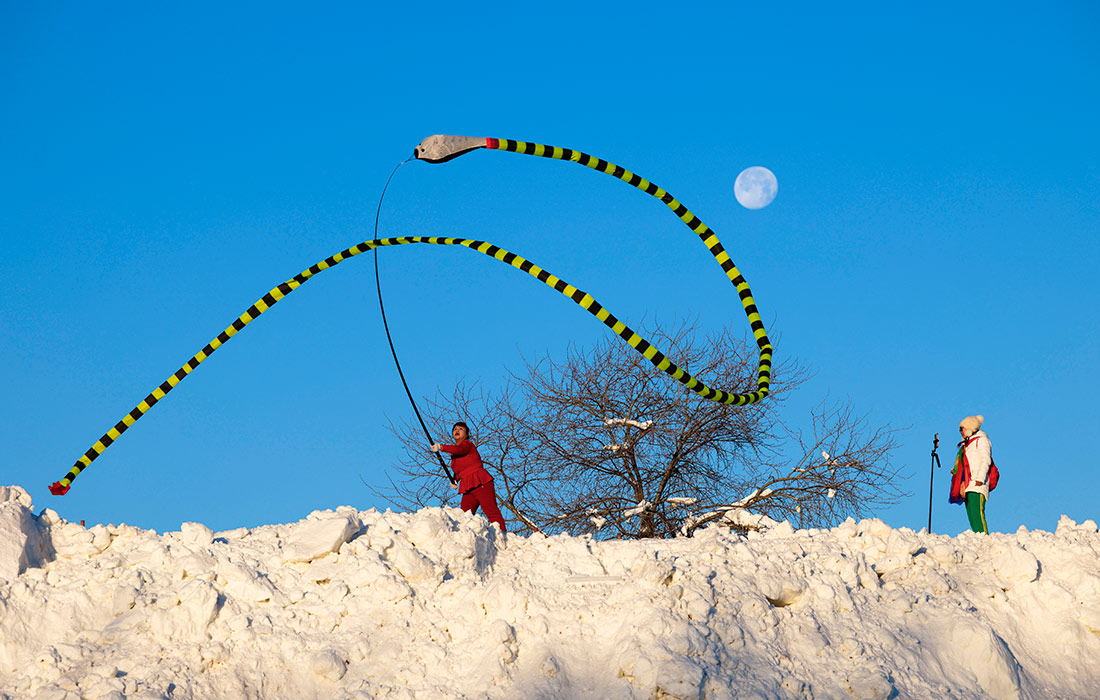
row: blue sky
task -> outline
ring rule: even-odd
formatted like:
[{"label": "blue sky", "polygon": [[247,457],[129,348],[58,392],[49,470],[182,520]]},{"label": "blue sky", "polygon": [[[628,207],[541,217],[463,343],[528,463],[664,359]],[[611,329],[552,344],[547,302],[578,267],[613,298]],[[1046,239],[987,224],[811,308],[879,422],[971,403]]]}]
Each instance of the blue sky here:
[{"label": "blue sky", "polygon": [[[993,530],[1054,529],[1060,515],[1098,519],[1100,336],[1095,268],[1100,261],[1100,12],[1093,3],[852,4],[786,3],[777,9],[726,3],[705,7],[575,4],[529,9],[502,5],[394,7],[370,4],[201,3],[186,5],[2,2],[0,8],[0,349],[5,361],[0,376],[0,484],[19,484],[68,519],[170,529],[198,520],[218,529],[292,520],[338,504],[385,507],[360,481],[383,483],[397,450],[386,424],[410,416],[381,328],[370,256],[355,258],[311,281],[235,337],[104,453],[62,499],[46,490],[109,427],[268,289],[334,252],[371,237],[377,199],[390,172],[427,135],[442,133],[511,138],[577,148],[622,165],[667,188],[716,231],[749,282],[781,355],[799,359],[816,373],[784,410],[795,425],[821,400],[846,400],[872,420],[902,429],[894,461],[908,473],[911,497],[879,515],[893,526],[923,527],[927,519],[931,436],[943,435],[933,529],[951,534],[967,529],[963,510],[946,504],[947,471],[960,418],[983,413],[1003,477],[987,512]],[[747,326],[735,295],[703,246],[660,203],[604,175],[574,165],[482,150],[446,164],[408,163],[394,177],[382,215],[382,235],[446,235],[487,239],[533,260],[590,293],[625,321],[695,319],[705,328]],[[596,342],[606,330],[586,313],[536,281],[470,251],[413,246],[383,251],[382,272],[391,327],[415,394],[425,396],[465,378],[493,387],[528,358]],[[733,197],[733,179],[750,164],[768,166],[779,178],[779,197],[762,211],[742,209]]]}]

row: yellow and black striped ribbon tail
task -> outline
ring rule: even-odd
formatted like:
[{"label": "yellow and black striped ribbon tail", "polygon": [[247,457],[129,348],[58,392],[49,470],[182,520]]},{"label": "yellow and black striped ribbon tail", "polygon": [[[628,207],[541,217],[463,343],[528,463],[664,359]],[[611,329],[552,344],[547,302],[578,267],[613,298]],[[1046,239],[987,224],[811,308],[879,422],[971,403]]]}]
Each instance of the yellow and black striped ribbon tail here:
[{"label": "yellow and black striped ribbon tail", "polygon": [[315,275],[359,254],[378,247],[420,243],[436,245],[453,245],[466,247],[508,264],[533,276],[572,300],[597,318],[656,366],[702,397],[722,403],[742,405],[750,402],[747,394],[735,394],[708,387],[676,365],[655,347],[619,320],[591,296],[524,258],[485,241],[440,237],[411,236],[369,240],[344,250],[321,261],[272,289],[253,304],[224,330],[139,403],[80,457],[64,478],[49,487],[55,495],[65,495],[78,475],[139,419],[218,349],[250,323]]},{"label": "yellow and black striped ribbon tail", "polygon": [[759,349],[758,386],[755,392],[737,395],[723,402],[741,405],[761,400],[769,393],[772,358],[772,349],[749,286],[712,229],[703,222],[672,195],[655,184],[620,166],[577,150],[528,142],[494,138],[485,138],[485,148],[573,162],[612,176],[660,200],[690,229],[700,238],[736,289],[749,322]]}]

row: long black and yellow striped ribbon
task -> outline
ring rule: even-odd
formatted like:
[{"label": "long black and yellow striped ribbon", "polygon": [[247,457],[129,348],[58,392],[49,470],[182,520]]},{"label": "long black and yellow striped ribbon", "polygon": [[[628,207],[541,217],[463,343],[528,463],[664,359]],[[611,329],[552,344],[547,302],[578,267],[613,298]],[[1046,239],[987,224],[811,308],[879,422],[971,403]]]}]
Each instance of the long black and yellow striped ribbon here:
[{"label": "long black and yellow striped ribbon", "polygon": [[574,162],[612,176],[660,200],[700,238],[736,288],[759,349],[758,385],[756,392],[724,396],[723,402],[740,405],[759,401],[769,393],[773,349],[768,338],[749,286],[713,231],[672,195],[655,184],[615,164],[573,149],[505,139],[437,135],[424,140],[413,153],[416,158],[434,163],[445,162],[476,149],[483,148]]},{"label": "long black and yellow striped ribbon", "polygon": [[253,304],[231,324],[136,406],[94,444],[73,466],[64,478],[50,487],[52,492],[59,495],[67,492],[72,481],[129,428],[203,362],[247,325],[318,273],[333,267],[343,261],[377,247],[418,243],[464,246],[508,264],[533,276],[572,300],[600,320],[657,367],[679,381],[700,396],[723,403],[744,404],[761,397],[748,394],[733,394],[708,387],[676,365],[663,354],[618,319],[589,295],[524,258],[487,242],[477,240],[437,237],[412,236],[369,240],[344,250],[321,261],[272,289]]},{"label": "long black and yellow striped ribbon", "polygon": [[574,162],[612,176],[660,200],[700,238],[737,290],[759,348],[758,389],[753,393],[737,395],[732,400],[723,402],[740,405],[757,401],[769,393],[772,355],[772,348],[748,284],[713,231],[685,206],[669,193],[655,184],[615,164],[576,150],[527,142],[492,138],[486,138],[486,148]]}]

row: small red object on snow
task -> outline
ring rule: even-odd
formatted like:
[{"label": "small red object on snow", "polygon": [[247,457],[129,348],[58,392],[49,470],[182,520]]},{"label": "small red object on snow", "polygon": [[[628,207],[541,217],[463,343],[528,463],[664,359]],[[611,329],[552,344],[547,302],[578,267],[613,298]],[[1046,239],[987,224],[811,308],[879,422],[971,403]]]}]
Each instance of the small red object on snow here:
[{"label": "small red object on snow", "polygon": [[71,486],[62,486],[60,482],[54,482],[49,488],[50,492],[54,495],[65,495],[69,490]]}]

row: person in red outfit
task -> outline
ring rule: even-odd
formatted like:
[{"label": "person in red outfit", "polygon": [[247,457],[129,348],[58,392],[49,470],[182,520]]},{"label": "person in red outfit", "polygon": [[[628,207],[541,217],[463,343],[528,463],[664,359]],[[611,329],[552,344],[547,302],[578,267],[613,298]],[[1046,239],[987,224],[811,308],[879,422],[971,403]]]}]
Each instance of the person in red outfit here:
[{"label": "person in red outfit", "polygon": [[462,494],[460,506],[463,511],[476,513],[479,505],[491,523],[497,523],[502,532],[506,532],[505,523],[496,501],[493,478],[484,467],[477,449],[469,438],[469,430],[467,424],[461,421],[454,424],[452,434],[455,445],[432,444],[431,448],[433,452],[442,451],[452,456],[451,466],[459,482],[454,488],[458,488]]}]

